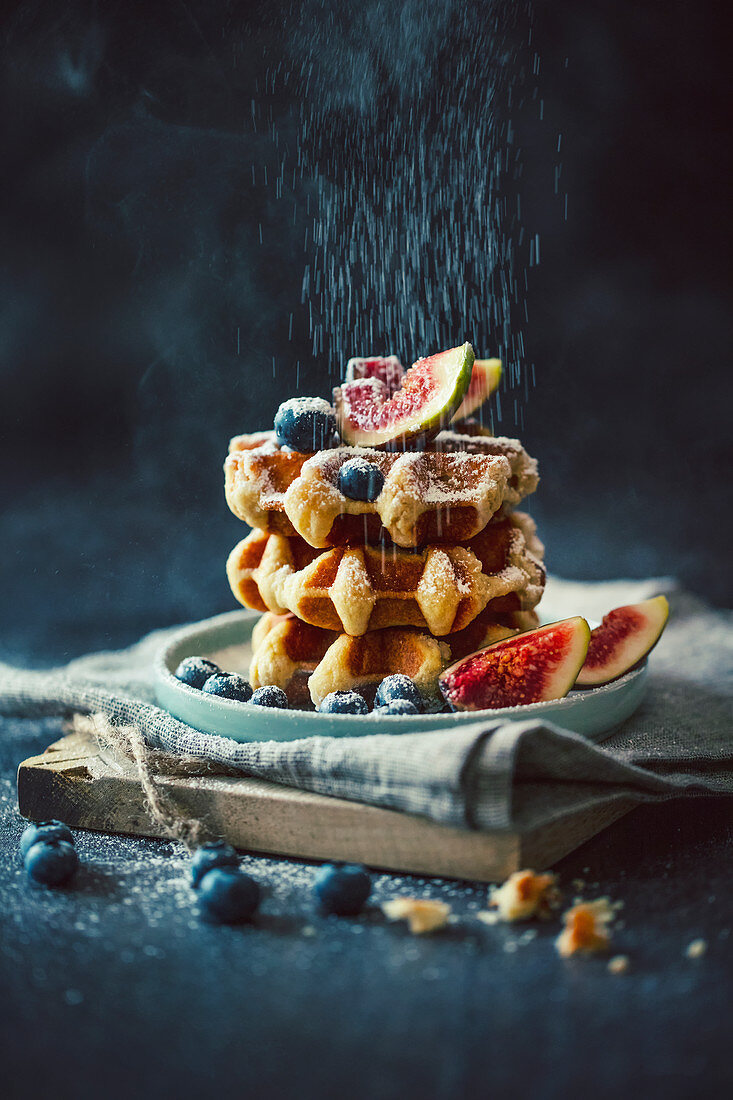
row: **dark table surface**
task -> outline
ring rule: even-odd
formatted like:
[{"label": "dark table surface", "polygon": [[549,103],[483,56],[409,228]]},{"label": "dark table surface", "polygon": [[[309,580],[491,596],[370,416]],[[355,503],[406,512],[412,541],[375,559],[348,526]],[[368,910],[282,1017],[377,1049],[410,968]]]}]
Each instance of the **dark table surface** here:
[{"label": "dark table surface", "polygon": [[[604,893],[625,903],[613,948],[631,958],[630,972],[612,977],[603,958],[560,960],[552,943],[558,927],[538,925],[536,938],[528,939],[525,926],[485,926],[474,918],[487,896],[483,886],[384,875],[376,878],[374,901],[405,892],[447,899],[461,920],[433,937],[420,938],[384,921],[375,905],[359,919],[324,918],[315,911],[311,891],[314,869],[311,864],[246,856],[243,864],[266,886],[266,899],[254,924],[235,929],[201,923],[187,878],[188,857],[174,844],[94,834],[77,834],[83,866],[73,887],[53,892],[28,886],[16,849],[23,823],[16,810],[14,779],[16,763],[60,734],[55,720],[31,723],[5,720],[0,738],[2,797],[0,984],[2,991],[2,1065],[9,1096],[235,1096],[353,1097],[566,1096],[591,1088],[597,1096],[640,1095],[674,1097],[711,1095],[730,1083],[731,805],[719,799],[640,808],[566,859],[558,867],[563,884],[585,879],[587,897]],[[703,958],[687,959],[684,949],[699,936],[708,942]]]},{"label": "dark table surface", "polygon": [[[638,809],[564,860],[557,869],[571,899],[576,877],[588,883],[583,894],[624,901],[612,949],[631,958],[627,975],[611,976],[604,958],[561,960],[553,947],[558,925],[538,925],[535,939],[521,926],[486,926],[475,919],[488,894],[483,885],[376,876],[372,907],[359,919],[322,918],[311,900],[312,864],[245,856],[244,864],[266,887],[262,911],[251,926],[228,928],[202,924],[187,879],[188,856],[173,843],[78,833],[82,870],[69,890],[49,891],[28,886],[16,849],[24,823],[16,812],[15,773],[19,761],[42,750],[63,733],[60,721],[0,722],[0,1070],[3,1094],[14,1097],[161,1096],[353,1097],[566,1096],[591,1089],[596,1096],[696,1097],[720,1093],[731,1080],[731,801],[720,799],[681,801]],[[0,659],[37,665],[59,662],[86,650],[127,644],[146,628],[229,607],[220,564],[232,535],[191,523],[181,541],[182,519],[138,504],[128,514],[118,507],[114,524],[89,505],[103,495],[77,482],[7,508],[0,590],[6,617],[0,642]],[[433,937],[412,937],[402,925],[386,924],[376,903],[400,892],[446,898],[460,919]],[[708,944],[704,957],[689,959],[685,948],[698,937]]]}]

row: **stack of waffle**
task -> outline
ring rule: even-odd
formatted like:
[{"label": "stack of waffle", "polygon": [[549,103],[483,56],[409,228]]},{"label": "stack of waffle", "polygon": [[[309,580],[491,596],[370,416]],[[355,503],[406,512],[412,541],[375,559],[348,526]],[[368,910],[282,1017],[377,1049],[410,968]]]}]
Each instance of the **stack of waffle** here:
[{"label": "stack of waffle", "polygon": [[[246,607],[264,612],[254,631],[250,680],[254,688],[272,683],[284,689],[292,707],[316,707],[330,692],[356,689],[369,700],[382,678],[393,673],[407,674],[420,689],[428,706],[438,701],[437,677],[449,663],[483,646],[538,624],[535,611],[544,587],[543,549],[530,516],[512,509],[538,485],[536,464],[517,440],[485,435],[475,426],[458,423],[455,430],[441,432],[421,451],[388,451],[342,446],[305,455],[279,445],[273,432],[234,437],[225,466],[227,503],[234,513],[254,529],[230,553],[226,571],[235,597]],[[339,490],[339,469],[357,456],[380,468],[385,483],[375,501],[353,500]]]}]

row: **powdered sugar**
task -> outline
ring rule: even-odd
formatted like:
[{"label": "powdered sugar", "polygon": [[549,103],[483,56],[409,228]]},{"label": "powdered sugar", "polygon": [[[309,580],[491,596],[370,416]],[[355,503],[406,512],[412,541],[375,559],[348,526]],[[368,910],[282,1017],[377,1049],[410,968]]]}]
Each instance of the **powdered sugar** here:
[{"label": "powdered sugar", "polygon": [[286,408],[296,414],[309,413],[316,413],[331,416],[334,414],[334,408],[322,397],[302,396],[289,399],[281,404],[280,409]]}]

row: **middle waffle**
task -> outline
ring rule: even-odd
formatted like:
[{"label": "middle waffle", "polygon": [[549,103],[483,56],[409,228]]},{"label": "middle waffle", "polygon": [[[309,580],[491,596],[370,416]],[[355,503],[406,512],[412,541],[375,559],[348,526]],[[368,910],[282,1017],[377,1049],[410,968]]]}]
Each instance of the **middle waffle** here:
[{"label": "middle waffle", "polygon": [[326,551],[313,548],[301,538],[269,534],[255,530],[232,550],[227,563],[227,573],[234,596],[246,607],[281,614],[290,612],[311,625],[356,636],[385,627],[414,626],[441,637],[462,629],[489,606],[495,612],[533,609],[540,600],[544,586],[543,550],[530,517],[522,513],[496,516],[482,532],[463,546],[429,545],[415,552],[391,546],[336,547]]}]

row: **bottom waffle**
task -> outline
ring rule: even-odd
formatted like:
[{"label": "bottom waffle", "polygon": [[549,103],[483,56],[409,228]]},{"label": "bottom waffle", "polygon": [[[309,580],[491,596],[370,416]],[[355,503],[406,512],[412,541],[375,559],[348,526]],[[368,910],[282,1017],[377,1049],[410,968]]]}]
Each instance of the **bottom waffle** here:
[{"label": "bottom waffle", "polygon": [[285,690],[291,707],[300,709],[318,705],[331,691],[358,690],[371,703],[380,680],[393,673],[403,673],[412,679],[429,705],[439,701],[438,677],[449,663],[481,647],[537,625],[537,614],[530,612],[512,612],[490,620],[484,613],[466,628],[451,635],[448,642],[413,628],[385,628],[357,637],[311,626],[292,616],[263,615],[256,625],[252,635],[253,655],[249,675],[253,688],[273,684]]}]

